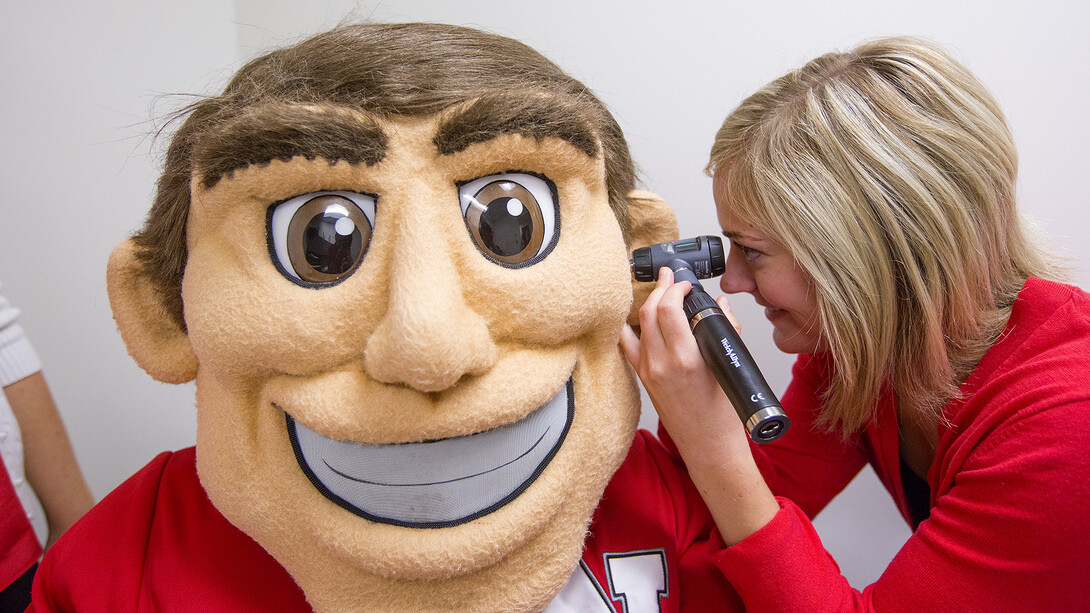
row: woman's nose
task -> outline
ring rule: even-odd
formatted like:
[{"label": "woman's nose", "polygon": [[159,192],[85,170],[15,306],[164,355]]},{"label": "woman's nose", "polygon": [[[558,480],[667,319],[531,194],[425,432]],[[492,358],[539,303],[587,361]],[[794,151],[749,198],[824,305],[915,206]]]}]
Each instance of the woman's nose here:
[{"label": "woman's nose", "polygon": [[720,287],[724,293],[754,292],[757,288],[755,281],[742,249],[731,244],[726,261],[724,274],[720,277]]}]

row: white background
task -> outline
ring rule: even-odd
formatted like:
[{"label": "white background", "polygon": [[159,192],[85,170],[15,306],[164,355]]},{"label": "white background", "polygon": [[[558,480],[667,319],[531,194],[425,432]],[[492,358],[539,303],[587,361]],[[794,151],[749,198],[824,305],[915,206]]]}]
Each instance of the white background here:
[{"label": "white background", "polygon": [[[214,93],[243,61],[267,48],[331,26],[341,20],[434,21],[477,26],[526,41],[590,86],[611,107],[626,133],[646,187],[665,197],[677,211],[683,236],[717,232],[708,179],[701,173],[714,132],[727,113],[752,90],[816,55],[882,34],[924,35],[946,46],[982,78],[1006,110],[1021,153],[1021,207],[1052,237],[1040,246],[1067,254],[1076,270],[1075,282],[1090,288],[1086,175],[1090,121],[1087,117],[1090,7],[1084,2],[1053,0],[1019,3],[999,0],[687,2],[549,0],[536,2],[474,0],[373,2],[258,0],[167,2],[4,2],[0,30],[0,277],[4,294],[23,311],[22,323],[40,353],[81,464],[96,496],[101,497],[160,451],[192,445],[195,427],[192,386],[167,386],[154,382],[130,361],[114,328],[105,293],[104,264],[111,248],[140,225],[152,199],[163,145],[152,138],[161,118],[191,99],[181,94]],[[869,469],[816,520],[820,534],[852,584],[861,588],[875,579],[909,533]],[[747,295],[731,300],[744,325],[746,341],[777,391],[786,385],[790,359],[772,346],[769,326]],[[655,423],[649,405],[645,424]]]}]

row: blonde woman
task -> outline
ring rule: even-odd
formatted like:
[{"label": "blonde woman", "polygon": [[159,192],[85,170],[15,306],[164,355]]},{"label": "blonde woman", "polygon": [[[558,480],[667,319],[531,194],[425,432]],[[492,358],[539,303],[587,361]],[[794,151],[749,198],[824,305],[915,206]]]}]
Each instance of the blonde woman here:
[{"label": "blonde woman", "polygon": [[[641,336],[626,328],[621,343],[658,409],[663,427],[677,447],[714,516],[726,545],[717,561],[751,611],[887,610],[998,611],[1086,610],[1090,601],[1090,340],[1090,294],[1053,280],[1059,273],[1020,217],[1015,205],[1016,155],[1011,135],[996,101],[970,72],[940,49],[920,40],[892,37],[820,57],[758,90],[731,113],[716,136],[709,165],[719,222],[732,245],[721,284],[726,293],[749,292],[766,310],[778,348],[799,355],[782,402],[793,422],[789,434],[774,443],[752,448],[729,402],[703,364],[681,307],[688,282],[674,284],[667,270],[640,312]],[[860,592],[851,588],[821,544],[809,521],[869,462],[915,532],[878,580]]]}]

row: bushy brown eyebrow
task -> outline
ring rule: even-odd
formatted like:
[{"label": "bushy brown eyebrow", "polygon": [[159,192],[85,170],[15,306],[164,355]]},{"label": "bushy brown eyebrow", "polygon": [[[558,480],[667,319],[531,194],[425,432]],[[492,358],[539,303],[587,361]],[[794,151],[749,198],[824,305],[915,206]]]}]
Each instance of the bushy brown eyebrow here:
[{"label": "bushy brown eyebrow", "polygon": [[354,164],[374,165],[385,158],[388,138],[374,120],[353,110],[329,106],[290,104],[274,104],[251,109],[225,123],[213,132],[203,136],[195,153],[196,164],[204,188],[211,188],[222,178],[240,169],[253,165],[265,165],[274,160],[287,161],[298,156],[310,160],[321,158],[332,164],[342,160]]},{"label": "bushy brown eyebrow", "polygon": [[443,120],[438,128],[433,141],[440,155],[448,155],[459,152],[476,143],[485,142],[505,134],[517,134],[539,140],[549,137],[562,139],[592,158],[597,156],[599,151],[598,140],[588,121],[584,119],[582,109],[572,102],[535,93],[527,95],[511,95],[499,94],[484,96]]}]

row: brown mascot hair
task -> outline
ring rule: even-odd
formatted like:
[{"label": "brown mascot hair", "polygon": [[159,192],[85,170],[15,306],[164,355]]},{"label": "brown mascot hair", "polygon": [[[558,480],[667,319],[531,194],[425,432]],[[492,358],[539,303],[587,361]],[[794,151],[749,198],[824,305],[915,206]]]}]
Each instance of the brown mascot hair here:
[{"label": "brown mascot hair", "polygon": [[[294,104],[317,104],[364,111],[379,117],[427,117],[457,106],[469,105],[465,118],[473,118],[475,105],[489,108],[479,116],[497,117],[496,110],[504,110],[504,130],[539,139],[550,134],[581,134],[587,130],[570,129],[573,122],[588,128],[600,140],[610,204],[620,224],[626,243],[629,237],[628,194],[634,187],[636,174],[620,125],[590,90],[535,50],[513,39],[465,27],[439,24],[371,24],[342,26],[256,58],[241,68],[220,95],[200,100],[176,114],[186,119],[170,141],[155,200],[142,229],[133,236],[138,259],[170,314],[184,331],[181,285],[187,258],[186,227],[193,174],[199,172],[202,185],[209,188],[238,168],[294,157],[296,135],[264,130],[260,115],[284,110]],[[342,146],[329,142],[331,159],[345,159],[355,163],[373,164],[381,159],[381,151],[344,152]],[[485,124],[476,138],[451,142],[436,136],[436,147],[454,151],[491,136]],[[540,108],[543,98],[555,105],[553,113],[532,113],[533,122],[520,121],[522,104]],[[224,137],[226,125],[232,135],[252,127],[254,150],[246,150],[238,138]],[[572,144],[594,158],[599,154],[598,143],[572,138]],[[202,166],[201,158],[222,160],[217,166]],[[343,114],[333,112],[321,119],[335,123]],[[309,142],[304,150],[323,151],[322,144]],[[304,112],[298,121],[311,121]]]}]

